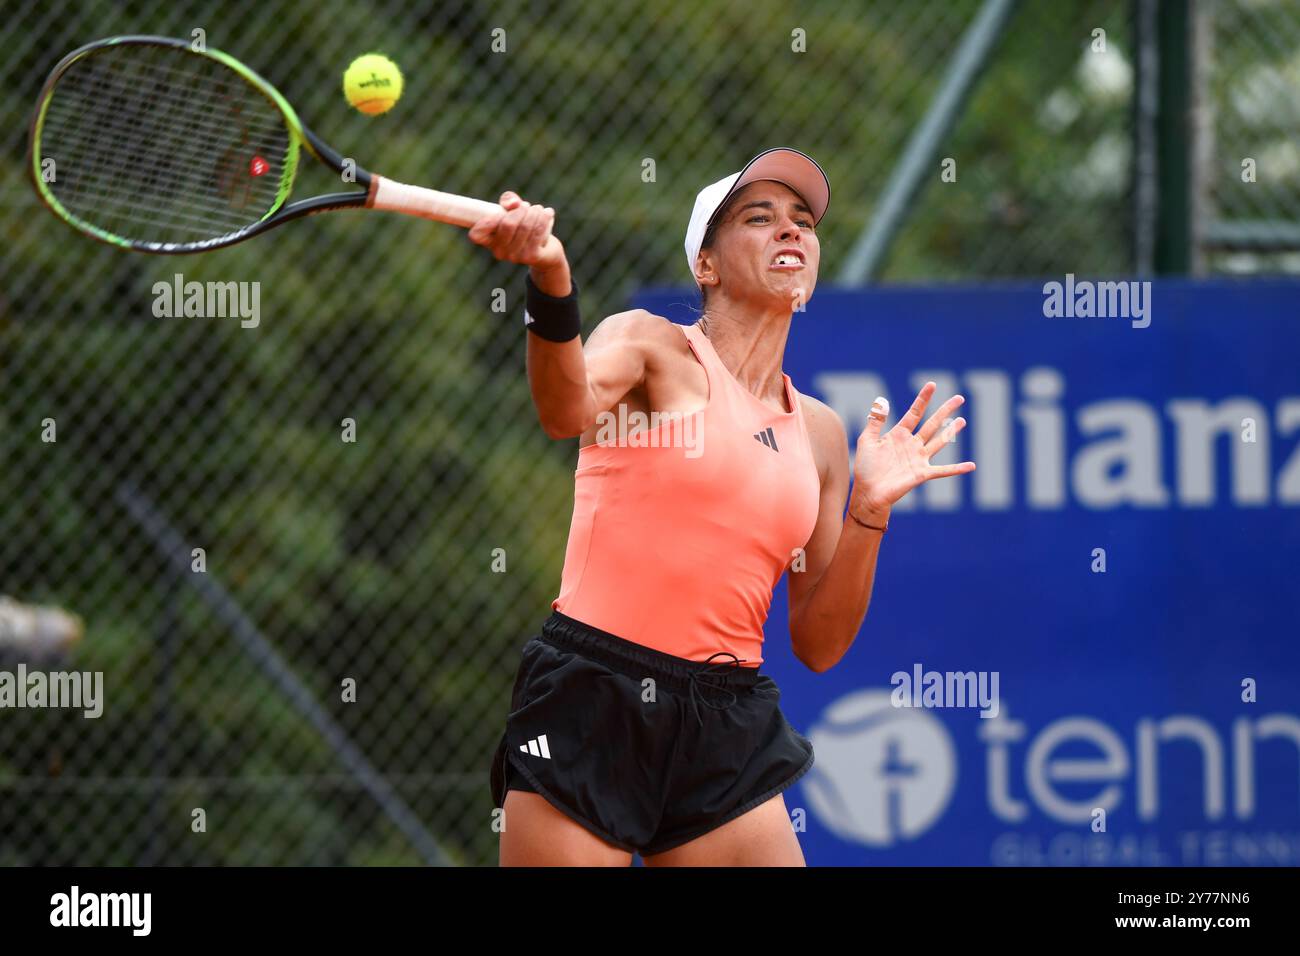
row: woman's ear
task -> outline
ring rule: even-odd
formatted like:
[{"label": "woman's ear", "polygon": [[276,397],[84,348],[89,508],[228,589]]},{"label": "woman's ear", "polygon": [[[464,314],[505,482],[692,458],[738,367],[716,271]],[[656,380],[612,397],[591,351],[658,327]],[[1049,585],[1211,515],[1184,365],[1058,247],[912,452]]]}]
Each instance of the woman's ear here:
[{"label": "woman's ear", "polygon": [[696,273],[697,282],[701,285],[717,285],[719,281],[719,277],[715,269],[706,252],[701,252],[700,256],[697,260]]}]

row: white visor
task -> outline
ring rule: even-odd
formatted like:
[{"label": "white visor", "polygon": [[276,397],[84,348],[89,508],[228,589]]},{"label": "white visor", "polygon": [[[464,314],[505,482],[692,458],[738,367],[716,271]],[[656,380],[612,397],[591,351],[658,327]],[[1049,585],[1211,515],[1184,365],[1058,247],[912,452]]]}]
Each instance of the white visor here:
[{"label": "white visor", "polygon": [[829,182],[823,170],[810,156],[791,148],[776,148],[767,150],[753,158],[742,170],[704,188],[698,193],[685,238],[685,250],[692,278],[703,239],[714,216],[723,207],[734,192],[755,181],[771,180],[783,183],[800,195],[811,209],[814,224],[819,223],[828,207],[830,195]]}]

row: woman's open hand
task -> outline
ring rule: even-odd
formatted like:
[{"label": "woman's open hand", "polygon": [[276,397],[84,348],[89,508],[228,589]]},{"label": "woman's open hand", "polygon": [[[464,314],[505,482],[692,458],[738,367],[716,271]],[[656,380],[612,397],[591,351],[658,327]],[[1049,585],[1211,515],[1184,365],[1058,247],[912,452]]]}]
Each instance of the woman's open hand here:
[{"label": "woman's open hand", "polygon": [[966,423],[965,418],[958,418],[941,431],[941,427],[950,414],[965,401],[959,394],[947,400],[917,432],[913,433],[937,387],[934,382],[927,382],[906,414],[886,434],[880,435],[888,410],[874,406],[856,447],[853,490],[849,505],[851,514],[863,520],[878,520],[887,515],[892,505],[909,491],[926,481],[971,472],[977,467],[973,461],[944,465],[931,465],[930,460]]}]

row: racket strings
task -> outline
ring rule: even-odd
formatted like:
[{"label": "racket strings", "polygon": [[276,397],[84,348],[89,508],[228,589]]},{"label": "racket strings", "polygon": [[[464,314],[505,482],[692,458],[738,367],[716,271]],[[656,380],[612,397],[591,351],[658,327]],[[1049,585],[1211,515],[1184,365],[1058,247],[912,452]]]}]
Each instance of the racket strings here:
[{"label": "racket strings", "polygon": [[[102,72],[93,78],[97,102],[107,101],[114,109],[107,121],[100,115],[92,133],[92,154],[116,158],[117,164],[104,163],[103,169],[115,180],[125,180],[132,170],[138,169],[163,192],[193,185],[175,174],[177,168],[200,171],[209,147],[229,133],[223,126],[225,120],[214,112],[176,109],[184,100],[198,107],[206,104],[194,102],[198,77],[178,70],[159,69],[153,63],[148,74],[155,88],[146,91],[132,71]],[[273,138],[284,129],[277,112],[272,114],[270,124],[263,124],[261,141],[253,145],[268,149],[276,145]],[[149,145],[169,136],[175,141],[167,144],[172,147],[151,165],[144,162]],[[226,211],[224,204],[203,201],[211,197],[197,190],[186,193],[200,206],[211,211]],[[150,103],[164,108],[142,111],[135,108],[142,92]],[[252,139],[251,124],[245,123],[242,130],[244,140]],[[122,136],[105,142],[106,136],[114,132]],[[106,190],[105,198],[121,198]]]},{"label": "racket strings", "polygon": [[[101,132],[115,132],[118,138],[106,143],[101,135],[91,142],[91,152],[101,157],[119,157],[116,163],[104,161],[85,175],[70,178],[65,204],[74,213],[114,232],[147,233],[153,230],[130,230],[114,228],[125,223],[166,228],[169,232],[175,226],[192,225],[194,236],[205,237],[216,231],[240,228],[263,211],[254,205],[254,214],[238,209],[247,202],[210,201],[211,188],[188,177],[178,177],[170,164],[155,167],[142,183],[131,183],[132,177],[138,170],[141,134],[104,128]],[[201,160],[199,156],[188,156],[178,151],[172,155],[175,163],[194,163]],[[232,171],[226,174],[234,182]],[[123,184],[133,188],[123,191]]]},{"label": "racket strings", "polygon": [[[238,185],[243,171],[228,155],[218,158],[219,167],[204,174],[205,181],[195,181],[194,173],[203,172],[208,149],[223,136],[220,118],[205,122],[202,117],[216,115],[206,111],[183,112],[175,108],[180,100],[193,101],[195,77],[172,70],[149,73],[157,86],[147,91],[128,73],[101,73],[93,78],[94,94],[100,104],[106,102],[113,108],[112,119],[95,123],[91,134],[88,155],[101,157],[100,165],[88,168],[91,175],[74,184],[74,195],[82,199],[88,193],[101,203],[104,212],[115,212],[130,222],[148,225],[150,220],[170,212],[179,214],[181,221],[192,223],[200,234],[210,234],[213,225],[236,229],[250,221],[248,213],[230,207],[237,194],[214,196],[211,179],[215,176],[218,190],[227,182]],[[134,174],[143,174],[144,184],[151,189],[137,193],[117,192],[112,185],[130,184]],[[141,112],[134,101],[143,91],[154,109]],[[269,151],[276,144],[264,135],[260,142],[248,145]],[[173,148],[149,156],[150,145],[161,142]],[[250,218],[259,218],[274,195],[273,191]],[[146,197],[160,202],[139,202]],[[270,182],[278,187],[278,174]],[[244,127],[245,140],[252,131]],[[244,203],[254,197],[246,193]]]},{"label": "racket strings", "polygon": [[[155,202],[170,184],[164,182],[153,186],[154,192],[123,196],[108,189],[102,179],[117,180],[121,175],[121,168],[112,168],[105,164],[102,168],[83,170],[84,174],[70,177],[65,186],[68,196],[55,191],[71,212],[84,205],[83,197],[90,192],[101,209],[121,215],[131,221],[147,225],[154,222],[154,218],[132,215],[136,210],[156,214],[169,213],[194,224],[207,235],[213,223],[238,228],[248,223],[248,216],[232,211],[228,203],[209,201],[209,197],[196,193],[190,196],[189,206],[196,210],[201,210],[201,214],[173,204]],[[137,132],[137,127],[105,124],[104,131],[129,137]],[[128,137],[125,144],[110,152],[125,158],[136,154],[137,150]],[[203,156],[177,153],[177,161],[195,163],[202,162]],[[278,186],[278,162],[267,160],[269,168],[265,176],[274,176]],[[75,118],[62,116],[52,105],[46,119],[52,115],[70,122]],[[268,151],[275,146],[268,142],[265,147]],[[63,176],[63,167],[59,165],[59,175]],[[253,144],[252,149],[256,150],[260,144]]]},{"label": "racket strings", "polygon": [[[54,85],[42,124],[40,152],[56,161],[55,181],[48,188],[70,214],[104,231],[132,241],[181,242],[219,238],[257,222],[273,209],[279,197],[283,164],[293,143],[281,112],[261,91],[225,64],[180,48],[123,44],[96,51],[73,63]],[[251,166],[259,157],[265,166]]]}]

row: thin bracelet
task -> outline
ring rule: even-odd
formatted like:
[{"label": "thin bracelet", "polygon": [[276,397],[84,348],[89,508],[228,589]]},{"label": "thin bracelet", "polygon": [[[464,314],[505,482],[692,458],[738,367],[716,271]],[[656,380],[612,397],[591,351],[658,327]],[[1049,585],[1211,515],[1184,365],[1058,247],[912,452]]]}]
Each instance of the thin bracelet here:
[{"label": "thin bracelet", "polygon": [[871,530],[882,532],[882,533],[886,531],[888,526],[888,521],[887,519],[884,527],[878,527],[867,524],[859,519],[858,520],[852,512],[849,508],[848,513],[851,518],[860,525]]}]

